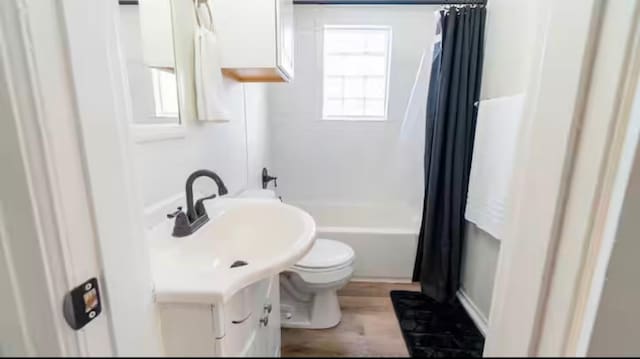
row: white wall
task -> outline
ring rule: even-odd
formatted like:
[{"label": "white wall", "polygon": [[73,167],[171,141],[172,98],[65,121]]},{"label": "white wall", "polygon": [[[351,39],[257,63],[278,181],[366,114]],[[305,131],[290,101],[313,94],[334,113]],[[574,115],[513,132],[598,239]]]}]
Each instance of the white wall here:
[{"label": "white wall", "polygon": [[[178,79],[181,92],[181,120],[186,128],[186,135],[182,138],[137,144],[135,151],[136,172],[145,207],[153,206],[158,203],[184,193],[184,185],[189,174],[198,169],[211,169],[222,178],[230,193],[234,193],[247,188],[257,188],[261,185],[259,171],[269,164],[269,153],[267,119],[266,88],[261,84],[242,84],[225,78],[225,93],[232,119],[228,122],[201,122],[196,120],[193,75],[193,32],[195,24],[195,18],[191,1],[174,0],[174,11],[176,31],[176,60],[178,68]],[[202,179],[196,183],[197,191],[210,192],[215,190],[215,186],[210,180]]]},{"label": "white wall", "polygon": [[617,229],[614,246],[607,269],[606,278],[597,313],[588,350],[588,356],[636,356],[640,355],[640,299],[640,286],[637,281],[640,274],[640,267],[638,263],[638,256],[640,249],[638,215],[640,211],[640,147],[638,147],[636,153],[627,188]]},{"label": "white wall", "polygon": [[[343,205],[354,210],[362,206],[389,212],[406,213],[410,217],[420,217],[423,196],[423,168],[424,139],[423,120],[412,118],[410,125],[403,132],[403,120],[424,50],[430,49],[434,35],[434,11],[439,7],[433,6],[295,6],[295,80],[290,84],[270,84],[269,101],[274,165],[271,171],[278,179],[278,191],[285,201],[315,205],[327,205],[326,211]],[[324,25],[384,25],[392,27],[387,121],[322,121],[322,31]],[[415,222],[402,229],[410,232],[405,235],[349,235],[334,233],[323,234],[352,246],[360,264],[355,275],[359,279],[410,281],[413,265],[419,222]],[[395,227],[389,215],[374,225],[380,227]],[[389,245],[397,250],[389,255]],[[326,226],[338,226],[338,223],[325,223]],[[355,212],[345,216],[356,216]]]},{"label": "white wall", "polygon": [[466,236],[464,245],[462,261],[461,284],[462,288],[467,296],[481,313],[484,319],[488,319],[490,311],[494,281],[500,247],[500,241],[484,231],[471,222],[467,222],[466,227]]},{"label": "white wall", "polygon": [[536,39],[536,32],[541,29],[541,17],[539,13],[544,5],[544,1],[511,0],[497,0],[488,2],[485,32],[485,45],[481,99],[487,99],[515,94],[524,92],[528,83],[530,67],[534,60],[532,56],[535,46],[541,46],[535,43]]},{"label": "white wall", "polygon": [[[284,199],[297,202],[370,203],[377,205],[410,205],[418,212],[422,201],[422,147],[415,145],[422,143],[423,131],[418,131],[403,137],[401,131],[402,120],[423,51],[431,42],[433,34],[433,11],[438,7],[426,6],[305,6],[295,6],[295,80],[290,84],[270,85],[270,110],[274,164],[273,173],[278,176],[279,192]],[[380,25],[391,25],[393,34],[391,56],[388,120],[383,122],[321,121],[322,86],[321,45],[320,40],[323,24]]]},{"label": "white wall", "polygon": [[[524,93],[527,87],[530,69],[534,59],[535,49],[542,45],[537,42],[536,33],[542,26],[540,13],[545,5],[545,1],[537,2],[522,0],[490,0],[488,6],[485,33],[485,52],[481,93],[481,100]],[[486,318],[489,316],[495,273],[500,245],[499,241],[469,222],[465,240],[463,257],[462,288]]]},{"label": "white wall", "polygon": [[267,86],[262,84],[245,85],[246,117],[247,149],[248,181],[247,186],[250,188],[261,188],[262,184],[262,168],[271,166],[271,143],[268,116],[268,109]]},{"label": "white wall", "polygon": [[[137,144],[135,152],[135,158],[137,165],[136,172],[145,207],[153,205],[168,198],[184,192],[185,182],[190,173],[198,169],[210,169],[220,175],[231,194],[247,187],[247,151],[243,85],[228,81],[227,87],[231,101],[229,107],[233,119],[228,123],[199,123],[190,118],[183,118],[187,131],[184,138]],[[199,188],[205,191],[215,190],[215,186],[207,180],[198,181]]]}]

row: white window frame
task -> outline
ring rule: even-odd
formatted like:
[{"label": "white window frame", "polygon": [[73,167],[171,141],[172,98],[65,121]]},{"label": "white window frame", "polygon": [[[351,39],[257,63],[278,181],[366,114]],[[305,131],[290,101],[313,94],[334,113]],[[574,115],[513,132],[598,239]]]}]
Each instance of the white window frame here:
[{"label": "white window frame", "polygon": [[[324,25],[322,31],[320,55],[321,63],[321,81],[322,85],[321,92],[321,119],[324,121],[348,121],[365,122],[369,121],[380,122],[388,121],[389,86],[391,62],[392,42],[393,35],[391,26],[383,25]],[[384,112],[383,116],[359,115],[347,115],[335,116],[327,115],[325,111],[325,89],[324,89],[326,77],[324,65],[327,57],[325,42],[325,37],[327,29],[336,30],[357,30],[361,31],[374,30],[383,30],[387,32],[387,42],[385,54],[385,66]],[[364,98],[366,102],[366,96]]]}]

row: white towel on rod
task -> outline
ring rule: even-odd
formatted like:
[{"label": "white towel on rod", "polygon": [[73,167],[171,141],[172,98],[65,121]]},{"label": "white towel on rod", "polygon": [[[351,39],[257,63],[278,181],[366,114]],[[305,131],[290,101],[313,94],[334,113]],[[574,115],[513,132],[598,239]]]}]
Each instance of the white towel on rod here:
[{"label": "white towel on rod", "polygon": [[198,119],[205,121],[226,121],[230,120],[230,114],[226,107],[224,87],[219,58],[219,51],[217,43],[216,36],[214,32],[202,26],[197,26],[195,33],[195,51],[194,55],[195,61],[194,65],[196,98]]},{"label": "white towel on rod", "polygon": [[508,215],[510,211],[512,180],[515,167],[515,161],[516,147],[523,115],[524,95],[520,94],[515,96],[503,97],[480,101],[475,137],[469,184],[465,214],[465,218],[498,239],[504,239],[508,226]]}]

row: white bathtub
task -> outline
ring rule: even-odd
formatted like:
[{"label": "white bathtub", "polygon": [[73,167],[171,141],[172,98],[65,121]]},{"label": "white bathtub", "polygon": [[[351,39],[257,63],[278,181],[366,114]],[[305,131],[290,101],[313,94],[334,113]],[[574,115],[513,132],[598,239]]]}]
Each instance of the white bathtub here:
[{"label": "white bathtub", "polygon": [[316,221],[318,234],[318,238],[326,238],[341,241],[351,246],[356,254],[356,262],[354,280],[401,282],[410,282],[412,275],[420,223],[418,210],[402,206],[343,205],[312,202],[288,202],[309,212]]}]

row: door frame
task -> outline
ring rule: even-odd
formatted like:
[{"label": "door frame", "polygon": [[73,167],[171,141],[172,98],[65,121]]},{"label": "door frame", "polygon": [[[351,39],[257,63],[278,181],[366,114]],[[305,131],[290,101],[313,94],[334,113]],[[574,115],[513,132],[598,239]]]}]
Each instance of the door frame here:
[{"label": "door frame", "polygon": [[[10,172],[18,183],[25,183],[28,190],[22,198],[3,192],[0,224],[16,218],[29,218],[38,235],[25,237],[25,231],[2,225],[0,236],[4,261],[12,272],[11,293],[20,305],[19,325],[24,343],[18,355],[102,356],[163,355],[157,309],[154,301],[148,254],[143,232],[142,205],[134,180],[131,156],[132,143],[128,130],[132,114],[118,34],[119,15],[117,1],[53,0],[16,0],[0,2],[0,78],[7,91],[0,91],[0,101],[8,104],[6,123],[16,141],[10,160],[20,164],[24,170]],[[103,313],[79,331],[71,330],[62,317],[62,299],[65,293],[91,277],[97,277],[101,288]],[[17,208],[22,200],[31,205],[33,211],[11,212],[6,208]],[[20,250],[26,243],[33,243],[30,252]],[[32,263],[31,269],[19,267],[20,263]],[[37,297],[40,303],[23,299]]]},{"label": "door frame", "polygon": [[629,100],[634,94],[637,77],[637,51],[638,5],[635,1],[567,0],[550,4],[538,62],[533,66],[527,101],[518,157],[521,165],[515,176],[514,211],[508,238],[501,248],[484,355],[503,355],[582,355],[586,353],[585,338],[593,325],[586,314],[594,310],[603,284],[603,277],[593,277],[590,264],[607,256],[605,243],[613,239],[602,231],[604,223],[615,221],[615,206],[621,204],[612,200],[612,194],[627,184],[615,180],[624,164],[622,153],[633,149],[635,145],[624,144],[629,121]]},{"label": "door frame", "polygon": [[[78,331],[73,331],[62,317],[62,299],[67,292],[88,278],[95,277],[99,279],[100,288],[105,289],[90,209],[89,193],[82,164],[80,144],[77,139],[73,92],[67,74],[68,70],[59,7],[52,1],[5,1],[0,4],[2,19],[0,23],[0,56],[2,88],[0,95],[4,104],[3,125],[11,124],[9,131],[2,133],[16,142],[7,160],[20,165],[21,171],[10,170],[5,179],[12,179],[6,184],[11,187],[2,195],[3,219],[2,241],[5,259],[13,278],[11,292],[17,301],[23,339],[26,344],[21,350],[23,355],[113,355],[113,348],[108,305],[103,306],[103,313],[89,325]],[[20,227],[12,229],[9,223],[21,223]],[[31,268],[20,268],[21,263],[29,263]],[[20,247],[28,245],[31,251],[21,251]],[[28,231],[31,227],[36,230],[33,236]],[[22,203],[28,203],[28,209],[20,207]],[[19,185],[27,187],[21,192]]]},{"label": "door frame", "polygon": [[[13,85],[0,98],[12,103],[28,185],[38,234],[35,239],[48,280],[45,290],[54,325],[50,333],[59,339],[52,347],[64,355],[155,355],[162,353],[158,319],[153,298],[146,245],[142,229],[142,205],[134,184],[128,128],[132,117],[123,63],[119,50],[117,1],[89,2],[85,0],[19,0],[0,3],[3,19],[0,29],[6,47],[0,50],[0,68]],[[584,354],[590,319],[602,285],[602,272],[608,245],[612,240],[591,224],[614,221],[615,199],[608,202],[618,191],[626,152],[636,144],[625,136],[625,111],[612,111],[613,107],[628,103],[629,83],[608,83],[615,95],[603,105],[607,132],[594,131],[587,103],[598,62],[596,51],[599,37],[608,27],[629,35],[637,26],[637,6],[633,1],[567,0],[549,4],[549,18],[543,34],[540,60],[533,68],[520,149],[517,156],[528,165],[516,173],[516,189],[514,225],[500,253],[485,355]],[[100,278],[105,306],[102,316],[77,333],[66,327],[58,311],[62,294],[90,275]],[[573,188],[579,188],[578,180],[594,181],[597,185],[590,188],[589,214],[597,221],[566,227],[585,207],[575,210]],[[582,156],[588,154],[584,129],[590,129],[602,155],[596,168],[580,166]],[[624,62],[628,66],[618,67],[608,62],[598,71],[609,70],[615,80],[630,74],[632,61]],[[579,259],[568,264],[557,259],[557,254],[569,245],[580,250]],[[615,54],[636,54],[638,43],[630,40],[622,43]],[[569,315],[556,319],[554,311],[556,301],[565,303]],[[25,328],[33,329],[37,321],[25,315],[33,308],[24,308]],[[590,275],[585,265],[595,258],[600,266]],[[581,229],[581,234],[570,244],[566,231]],[[568,283],[576,290],[560,291],[554,283]],[[39,354],[37,346],[33,344],[30,353]],[[558,332],[561,340],[549,340]],[[13,238],[2,234],[3,243]],[[583,169],[586,177],[575,176]]]},{"label": "door frame", "polygon": [[143,228],[143,208],[141,196],[135,182],[134,164],[132,158],[134,142],[129,131],[133,118],[133,114],[127,79],[126,64],[120,42],[119,2],[115,0],[94,2],[83,0],[63,0],[61,4],[61,12],[64,20],[69,68],[76,101],[77,123],[82,150],[85,179],[90,189],[90,199],[102,270],[109,302],[113,341],[116,354],[121,356],[158,355],[163,353],[158,309],[154,299],[148,247]]}]

